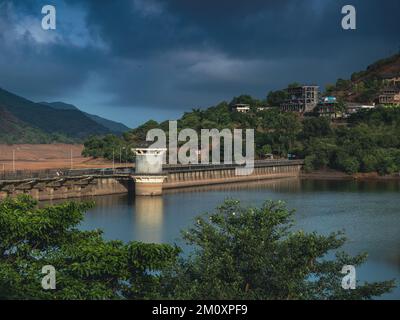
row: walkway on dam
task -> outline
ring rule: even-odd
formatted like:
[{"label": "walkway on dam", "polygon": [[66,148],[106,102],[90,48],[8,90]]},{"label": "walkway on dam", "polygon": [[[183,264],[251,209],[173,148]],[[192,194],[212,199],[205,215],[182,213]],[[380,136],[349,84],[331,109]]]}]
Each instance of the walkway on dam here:
[{"label": "walkway on dam", "polygon": [[[133,163],[133,166],[129,167],[104,168],[82,169],[59,169],[39,170],[35,171],[31,170],[26,170],[6,171],[0,172],[0,181],[16,181],[36,179],[42,180],[64,178],[79,178],[91,176],[96,178],[107,177],[114,177],[118,178],[135,176],[135,168]],[[202,171],[217,170],[236,169],[244,166],[233,164],[189,164],[187,165],[163,165],[163,174],[168,174],[174,172],[183,172]],[[255,168],[294,165],[304,165],[304,160],[257,160],[253,163]]]}]

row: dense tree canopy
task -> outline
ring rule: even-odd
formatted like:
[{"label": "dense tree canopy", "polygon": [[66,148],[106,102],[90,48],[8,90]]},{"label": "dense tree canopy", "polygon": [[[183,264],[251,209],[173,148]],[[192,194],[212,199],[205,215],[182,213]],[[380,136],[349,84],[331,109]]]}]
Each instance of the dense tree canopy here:
[{"label": "dense tree canopy", "polygon": [[[328,131],[326,127],[320,129],[320,135],[304,136],[302,141],[303,149],[300,153],[306,160],[306,169],[310,170],[317,169],[329,166],[329,167],[341,170],[350,174],[360,172],[377,172],[382,175],[387,174],[392,174],[400,171],[400,109],[392,108],[377,108],[379,109],[360,112],[351,116],[349,120],[349,126],[341,126]],[[322,121],[320,119],[307,121]],[[307,122],[303,122],[305,127]],[[308,132],[314,132],[313,129]]]},{"label": "dense tree canopy", "polygon": [[[37,203],[27,196],[21,196],[17,199],[7,199],[0,202],[0,299],[118,299],[125,298],[144,299],[159,297],[159,271],[176,259],[179,249],[169,245],[132,242],[126,244],[119,241],[104,241],[101,231],[82,231],[77,228],[83,217],[84,212],[93,204],[70,202],[38,209]],[[41,272],[45,265],[53,265],[56,270],[56,290],[42,290],[41,281],[44,276]]]}]

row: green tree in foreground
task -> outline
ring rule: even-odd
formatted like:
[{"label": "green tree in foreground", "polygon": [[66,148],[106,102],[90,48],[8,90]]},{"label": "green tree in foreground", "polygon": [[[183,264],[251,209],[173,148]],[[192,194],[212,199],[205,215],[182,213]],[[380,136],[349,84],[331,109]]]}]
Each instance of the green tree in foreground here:
[{"label": "green tree in foreground", "polygon": [[[182,259],[177,267],[172,270],[169,276],[170,285],[167,289],[171,298],[194,299],[369,299],[390,291],[394,286],[394,281],[358,284],[355,290],[345,290],[340,286],[344,275],[340,273],[344,265],[358,266],[366,260],[366,254],[353,257],[337,251],[345,241],[341,233],[334,233],[327,236],[292,230],[292,214],[282,202],[267,202],[260,208],[242,208],[238,201],[227,201],[212,214],[199,217],[196,226],[182,234],[185,240],[194,247],[194,252],[189,259]],[[336,252],[335,259],[326,259],[329,252]]]},{"label": "green tree in foreground", "polygon": [[[16,199],[6,199],[0,203],[0,299],[148,299],[171,298],[203,299],[208,298],[223,299],[368,299],[382,294],[394,287],[394,281],[358,285],[356,290],[343,290],[340,285],[343,275],[339,273],[344,264],[359,265],[366,259],[365,255],[352,258],[344,254],[338,254],[335,260],[321,260],[330,250],[337,250],[345,241],[338,233],[327,236],[291,231],[291,212],[280,202],[267,202],[260,208],[241,208],[237,201],[227,201],[212,215],[199,218],[196,225],[184,235],[185,240],[196,246],[192,256],[178,258],[181,249],[167,244],[148,244],[137,242],[105,241],[99,231],[82,231],[77,228],[83,218],[83,213],[92,205],[72,202],[41,208],[30,197],[21,196]],[[51,265],[56,268],[56,290],[46,290],[41,288],[42,266]]]},{"label": "green tree in foreground", "polygon": [[[0,203],[0,299],[118,299],[125,298],[142,299],[155,298],[159,296],[160,277],[159,272],[177,257],[180,250],[169,245],[132,242],[125,244],[120,241],[104,241],[100,231],[81,231],[76,228],[83,219],[83,213],[92,205],[72,202],[41,208],[37,208],[37,203],[27,196],[22,196],[16,199],[6,199]],[[42,274],[42,266],[51,265],[56,268],[56,290],[43,290],[41,286]]]}]

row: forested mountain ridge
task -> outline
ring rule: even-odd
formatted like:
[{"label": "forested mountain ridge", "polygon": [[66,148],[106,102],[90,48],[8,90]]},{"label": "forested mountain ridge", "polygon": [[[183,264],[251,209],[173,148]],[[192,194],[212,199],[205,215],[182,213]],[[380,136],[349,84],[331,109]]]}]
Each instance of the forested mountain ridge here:
[{"label": "forested mountain ridge", "polygon": [[[92,114],[85,112],[82,111],[84,114],[94,121],[103,126],[109,129],[112,133],[119,134],[120,134],[129,130],[130,128],[119,122],[114,121],[106,119],[97,115]],[[41,104],[44,104],[59,110],[76,110],[81,111],[79,108],[71,104],[69,104],[62,102],[50,102],[52,103],[45,102],[41,102]]]},{"label": "forested mountain ridge", "polygon": [[[118,129],[119,124],[105,119],[84,113],[74,106],[62,103],[57,103],[53,105],[46,103],[36,103],[27,99],[0,88],[0,143],[36,143],[69,142],[79,141],[95,134],[99,136],[111,133],[121,133]],[[114,124],[114,130],[109,128]],[[120,129],[125,131],[125,126]]]}]

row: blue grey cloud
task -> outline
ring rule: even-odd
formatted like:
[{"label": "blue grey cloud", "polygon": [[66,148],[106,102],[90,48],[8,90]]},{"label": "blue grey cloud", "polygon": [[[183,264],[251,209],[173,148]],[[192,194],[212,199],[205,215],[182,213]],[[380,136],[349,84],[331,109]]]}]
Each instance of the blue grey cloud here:
[{"label": "blue grey cloud", "polygon": [[207,106],[242,93],[250,93],[262,99],[269,90],[280,88],[293,81],[317,83],[321,85],[335,81],[339,77],[346,77],[377,59],[396,53],[400,46],[398,18],[400,2],[389,0],[350,0],[357,10],[357,31],[344,31],[341,27],[341,7],[349,1],[335,0],[271,0],[237,1],[133,0],[105,1],[85,0],[53,1],[57,9],[57,31],[44,31],[40,29],[41,9],[48,1],[36,0],[28,2],[0,0],[0,86],[36,100],[62,100],[77,104],[83,109],[134,125],[150,118],[163,119],[176,116],[192,107]]}]

